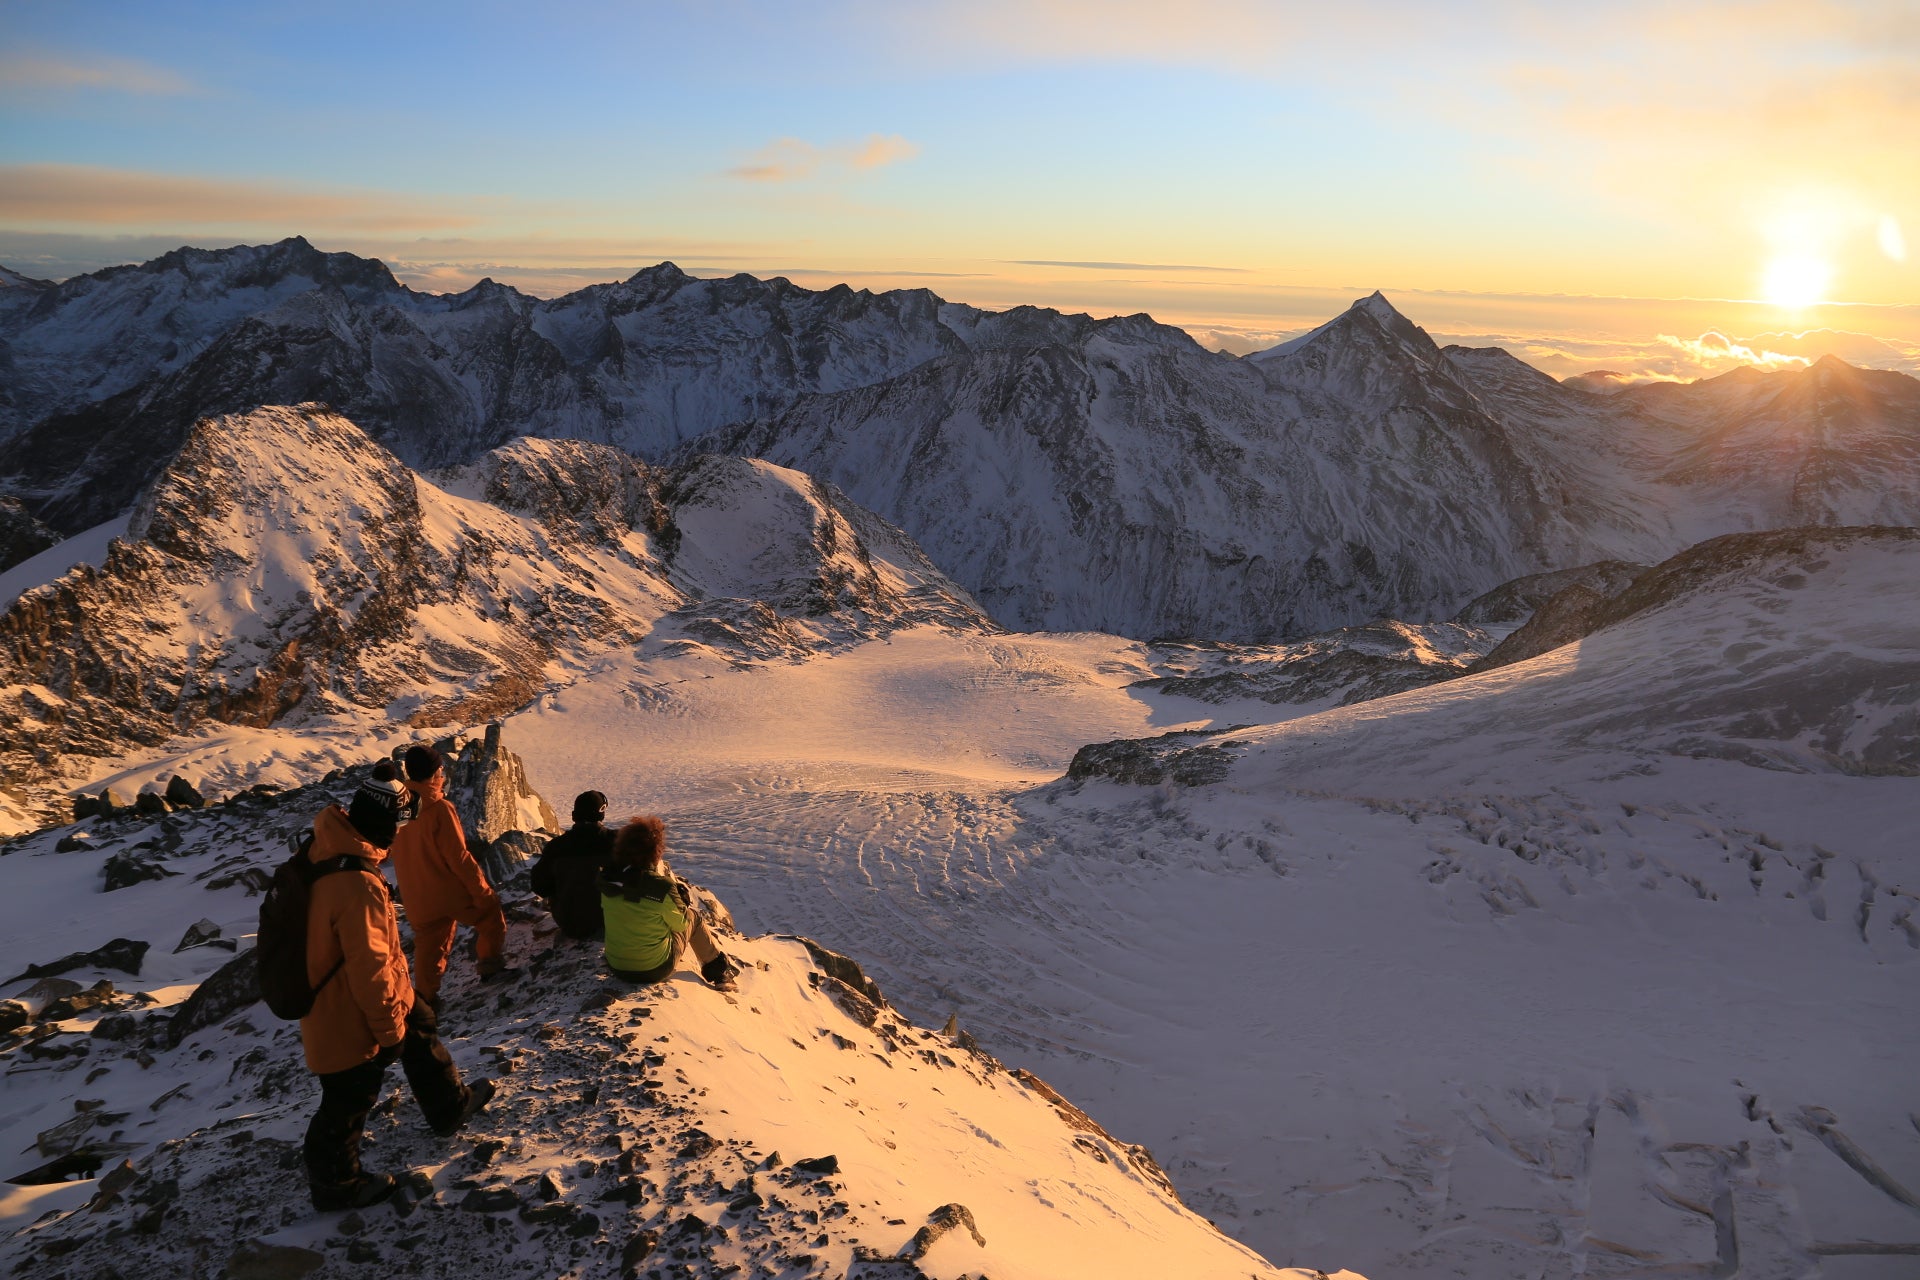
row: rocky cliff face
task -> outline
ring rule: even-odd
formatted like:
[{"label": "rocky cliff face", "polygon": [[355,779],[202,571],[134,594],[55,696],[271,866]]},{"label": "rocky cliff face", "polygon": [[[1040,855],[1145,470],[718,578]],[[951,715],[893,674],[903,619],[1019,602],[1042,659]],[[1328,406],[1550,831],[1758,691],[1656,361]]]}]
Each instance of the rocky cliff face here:
[{"label": "rocky cliff face", "polygon": [[1136,316],[1101,321],[1028,307],[991,315],[920,292],[805,291],[783,280],[695,280],[668,264],[545,302],[489,282],[445,298],[409,292],[373,264],[290,241],[278,246],[180,255],[51,287],[10,289],[29,303],[0,308],[0,383],[0,480],[50,526],[73,533],[120,513],[199,418],[267,403],[332,402],[409,467],[461,467],[519,435],[614,444],[655,462],[696,452],[747,453],[813,472],[905,532],[1005,625],[1264,642],[1384,617],[1442,618],[1490,587],[1516,577],[1608,560],[1649,564],[1716,533],[1814,522],[1920,523],[1920,380],[1839,365],[1597,395],[1557,383],[1498,350],[1442,349],[1376,293],[1311,334],[1245,360],[1203,351],[1184,333]]},{"label": "rocky cliff face", "polygon": [[308,405],[204,420],[137,503],[126,537],[112,541],[103,560],[24,593],[0,618],[0,754],[13,780],[51,776],[71,757],[110,757],[215,723],[252,726],[400,721],[420,726],[471,724],[520,706],[606,645],[666,642],[715,645],[739,659],[796,654],[925,622],[976,628],[988,625],[966,597],[891,528],[807,479],[762,463],[714,459],[674,472],[656,471],[607,446],[521,440],[445,477],[450,489],[424,481],[344,418]]},{"label": "rocky cliff face", "polygon": [[11,567],[54,545],[59,539],[53,532],[32,516],[21,503],[14,499],[0,498],[0,572]]}]

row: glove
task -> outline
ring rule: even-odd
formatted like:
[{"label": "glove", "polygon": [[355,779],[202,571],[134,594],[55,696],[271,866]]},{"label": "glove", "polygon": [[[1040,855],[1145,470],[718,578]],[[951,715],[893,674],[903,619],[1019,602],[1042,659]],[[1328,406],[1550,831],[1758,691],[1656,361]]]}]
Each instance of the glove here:
[{"label": "glove", "polygon": [[402,1042],[396,1042],[389,1046],[382,1046],[372,1061],[383,1070],[394,1063],[400,1058],[402,1050]]}]

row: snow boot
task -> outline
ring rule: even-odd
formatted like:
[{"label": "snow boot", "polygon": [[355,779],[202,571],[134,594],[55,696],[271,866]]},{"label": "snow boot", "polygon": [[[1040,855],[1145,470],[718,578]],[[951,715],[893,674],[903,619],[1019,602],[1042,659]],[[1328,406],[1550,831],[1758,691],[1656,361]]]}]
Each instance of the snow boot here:
[{"label": "snow boot", "polygon": [[724,952],[700,967],[701,977],[711,986],[722,991],[733,991],[737,989],[736,978],[739,972],[739,966]]},{"label": "snow boot", "polygon": [[481,982],[488,984],[513,980],[519,976],[519,969],[507,965],[499,958],[481,962],[479,966],[479,977]]},{"label": "snow boot", "polygon": [[493,1080],[481,1078],[467,1087],[467,1095],[459,1113],[449,1122],[432,1126],[433,1132],[442,1137],[451,1137],[458,1133],[474,1115],[484,1109],[494,1096],[497,1086]]},{"label": "snow boot", "polygon": [[333,1212],[365,1208],[389,1198],[397,1186],[394,1178],[387,1174],[363,1174],[344,1183],[314,1183],[310,1185],[311,1200],[316,1210],[322,1212]]}]

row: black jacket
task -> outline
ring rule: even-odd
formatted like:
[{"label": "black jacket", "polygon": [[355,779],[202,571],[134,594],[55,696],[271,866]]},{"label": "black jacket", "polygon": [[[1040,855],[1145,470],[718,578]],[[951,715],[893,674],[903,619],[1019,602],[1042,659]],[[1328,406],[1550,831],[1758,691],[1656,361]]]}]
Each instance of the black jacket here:
[{"label": "black jacket", "polygon": [[601,823],[579,823],[547,844],[531,871],[531,884],[535,893],[547,900],[554,919],[568,936],[583,940],[601,935],[604,925],[596,879],[611,854],[616,833]]}]

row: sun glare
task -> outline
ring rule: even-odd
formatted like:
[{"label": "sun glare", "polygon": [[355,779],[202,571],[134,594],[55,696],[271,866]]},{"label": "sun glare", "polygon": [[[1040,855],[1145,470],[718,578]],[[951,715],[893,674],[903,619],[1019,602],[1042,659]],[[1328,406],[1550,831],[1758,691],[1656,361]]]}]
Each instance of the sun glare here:
[{"label": "sun glare", "polygon": [[1822,301],[1831,282],[1832,268],[1824,259],[1807,255],[1782,255],[1769,262],[1765,271],[1763,290],[1766,300],[1786,310],[1799,310]]}]

